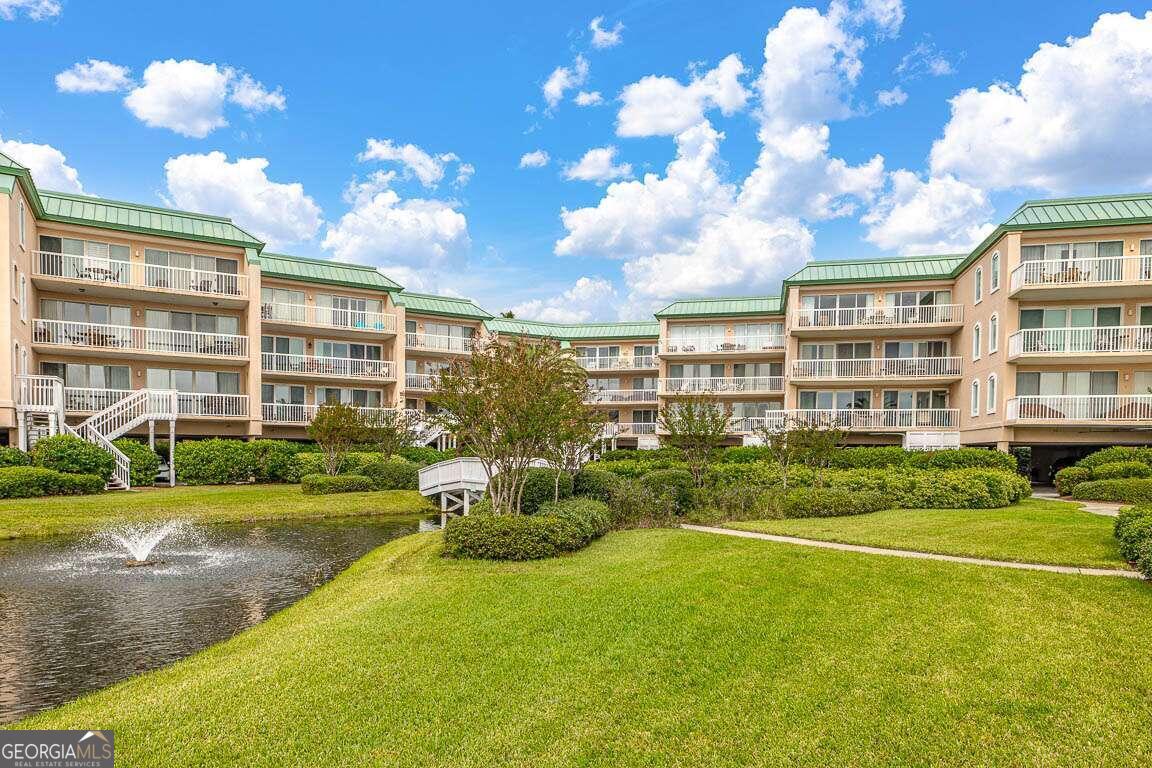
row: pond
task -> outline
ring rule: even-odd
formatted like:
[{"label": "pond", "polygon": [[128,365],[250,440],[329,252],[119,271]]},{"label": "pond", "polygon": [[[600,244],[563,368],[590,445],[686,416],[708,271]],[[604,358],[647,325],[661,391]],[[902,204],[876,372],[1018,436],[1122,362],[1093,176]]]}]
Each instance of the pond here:
[{"label": "pond", "polygon": [[115,546],[115,536],[59,536],[0,542],[0,723],[11,722],[146,671],[169,664],[254,625],[311,592],[371,550],[392,539],[435,526],[435,518],[395,517],[315,521],[178,526],[147,557],[157,562],[146,567],[126,567],[126,551]]}]

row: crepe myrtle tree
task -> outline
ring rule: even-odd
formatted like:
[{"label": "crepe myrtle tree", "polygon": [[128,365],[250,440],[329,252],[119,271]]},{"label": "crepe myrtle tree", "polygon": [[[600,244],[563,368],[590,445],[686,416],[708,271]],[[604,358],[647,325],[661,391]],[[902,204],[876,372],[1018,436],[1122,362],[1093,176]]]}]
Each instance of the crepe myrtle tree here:
[{"label": "crepe myrtle tree", "polygon": [[779,421],[766,420],[755,429],[755,433],[760,439],[780,469],[783,489],[788,490],[788,469],[801,459],[805,449],[804,443],[795,430],[801,429],[805,424],[804,419],[784,414]]},{"label": "crepe myrtle tree", "polygon": [[573,407],[565,416],[544,447],[543,457],[555,471],[554,492],[554,502],[559,500],[560,478],[565,471],[573,475],[580,470],[602,435],[606,421],[606,415],[597,411],[582,400],[577,407]]},{"label": "crepe myrtle tree", "polygon": [[437,376],[436,389],[429,399],[439,410],[432,418],[473,450],[486,470],[490,497],[496,514],[519,514],[525,477],[533,459],[547,457],[550,448],[588,407],[584,402],[587,392],[586,373],[558,343],[548,339],[532,341],[514,338],[494,340],[473,350],[468,358],[454,362]]},{"label": "crepe myrtle tree", "polygon": [[669,399],[659,411],[658,423],[665,436],[665,442],[682,450],[696,486],[702,487],[709,459],[715,450],[720,447],[728,432],[732,409],[710,393]]},{"label": "crepe myrtle tree", "polygon": [[399,454],[400,450],[418,443],[427,432],[426,424],[417,413],[399,408],[375,409],[364,417],[363,442],[371,445],[386,458]]},{"label": "crepe myrtle tree", "polygon": [[352,406],[340,403],[327,403],[320,406],[307,429],[308,437],[316,442],[322,453],[324,470],[329,476],[338,474],[351,447],[364,438],[366,431],[366,424],[359,410]]},{"label": "crepe myrtle tree", "polygon": [[814,486],[823,487],[825,472],[829,467],[838,449],[843,445],[847,432],[845,426],[838,418],[830,416],[796,420],[789,428],[787,440],[794,446],[797,460],[811,467],[815,471]]}]

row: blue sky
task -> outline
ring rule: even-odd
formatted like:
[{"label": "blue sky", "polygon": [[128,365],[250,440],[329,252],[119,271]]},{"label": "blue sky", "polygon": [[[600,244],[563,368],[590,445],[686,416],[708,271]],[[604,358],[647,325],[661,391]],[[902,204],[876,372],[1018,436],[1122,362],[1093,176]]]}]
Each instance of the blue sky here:
[{"label": "blue sky", "polygon": [[514,307],[520,316],[579,321],[643,315],[679,295],[768,293],[805,260],[964,250],[1026,197],[1147,190],[1152,150],[1130,140],[1152,120],[1152,20],[1140,6],[1117,3],[968,2],[962,5],[894,0],[855,0],[803,6],[771,2],[387,3],[308,4],[200,2],[194,11],[179,4],[0,0],[6,75],[0,83],[0,148],[31,167],[42,186],[229,215],[283,252],[373,263],[410,288],[472,296],[492,311]]}]

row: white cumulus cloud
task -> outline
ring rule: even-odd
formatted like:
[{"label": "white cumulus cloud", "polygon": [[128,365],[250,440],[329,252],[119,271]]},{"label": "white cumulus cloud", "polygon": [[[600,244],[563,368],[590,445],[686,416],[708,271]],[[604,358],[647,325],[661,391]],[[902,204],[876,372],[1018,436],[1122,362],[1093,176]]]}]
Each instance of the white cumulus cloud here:
[{"label": "white cumulus cloud", "polygon": [[933,176],[951,174],[968,183],[991,189],[1030,187],[1054,192],[1075,189],[1145,186],[1152,181],[1152,143],[1138,138],[1145,126],[1152,125],[1152,11],[1139,18],[1128,13],[1102,14],[1085,37],[1069,37],[1064,44],[1045,43],[1024,63],[1022,76],[1017,84],[994,84],[983,90],[966,88],[951,100],[951,118],[931,150],[930,163]]},{"label": "white cumulus cloud", "polygon": [[898,85],[891,89],[881,90],[876,93],[878,106],[887,107],[902,105],[907,102],[908,94]]},{"label": "white cumulus cloud", "polygon": [[474,172],[474,167],[468,164],[460,164],[460,158],[454,153],[431,154],[413,143],[398,144],[389,139],[368,138],[366,149],[357,157],[361,162],[372,161],[397,163],[402,167],[405,177],[414,177],[424,186],[430,188],[436,187],[443,178],[449,163],[458,163],[456,184],[466,183]]},{"label": "white cumulus cloud", "polygon": [[594,106],[603,103],[603,99],[602,94],[598,91],[580,91],[573,100],[579,106]]},{"label": "white cumulus cloud", "polygon": [[582,276],[571,287],[556,295],[541,299],[534,299],[512,306],[512,311],[517,318],[564,323],[578,323],[615,318],[619,305],[619,297],[614,285],[604,278]]},{"label": "white cumulus cloud", "polygon": [[550,161],[550,157],[549,152],[539,149],[523,154],[520,159],[519,164],[519,168],[539,168],[547,166]]},{"label": "white cumulus cloud", "polygon": [[867,227],[866,239],[882,248],[912,254],[966,251],[982,240],[994,227],[990,220],[993,210],[986,193],[951,176],[932,177],[924,181],[911,171],[901,169],[890,174],[891,188],[861,220]]},{"label": "white cumulus cloud", "polygon": [[11,21],[15,20],[18,16],[23,15],[34,21],[40,21],[59,16],[62,12],[62,4],[57,0],[0,0],[0,19]]},{"label": "white cumulus cloud", "polygon": [[558,66],[548,77],[542,87],[542,92],[549,109],[555,108],[564,97],[565,93],[581,86],[587,81],[589,73],[589,63],[583,55],[577,55],[571,66]]},{"label": "white cumulus cloud", "polygon": [[165,165],[167,197],[176,207],[231,217],[242,227],[276,248],[310,239],[316,235],[321,225],[321,210],[299,182],[283,183],[270,180],[266,173],[270,161],[262,157],[240,158],[230,162],[224,152],[215,151],[205,154],[186,154],[169,158]]},{"label": "white cumulus cloud", "polygon": [[28,143],[15,140],[5,140],[0,136],[0,151],[30,170],[34,181],[38,188],[65,192],[82,193],[83,189],[77,169],[67,164],[67,157],[58,149],[48,144]]},{"label": "white cumulus cloud", "polygon": [[270,110],[284,111],[286,107],[286,98],[279,86],[271,91],[247,73],[240,73],[232,76],[229,97],[229,101],[236,104],[247,112],[258,113]]},{"label": "white cumulus cloud", "polygon": [[623,42],[622,33],[624,26],[619,20],[610,30],[603,27],[604,16],[597,16],[589,23],[589,29],[592,33],[592,47],[599,49],[615,47]]},{"label": "white cumulus cloud", "polygon": [[568,179],[601,182],[632,176],[632,166],[628,163],[616,163],[618,149],[612,146],[589,149],[580,160],[565,167],[564,175]]},{"label": "white cumulus cloud", "polygon": [[132,85],[130,70],[126,67],[98,59],[90,59],[86,62],[79,62],[55,76],[55,83],[58,91],[68,93],[81,93],[114,92],[125,90]]},{"label": "white cumulus cloud", "polygon": [[741,110],[747,105],[749,93],[740,80],[746,70],[738,55],[730,53],[714,69],[693,77],[687,85],[671,77],[650,75],[625,87],[621,95],[623,105],[618,113],[616,131],[619,136],[636,137],[677,134],[701,122],[707,110],[717,108],[727,117]]}]

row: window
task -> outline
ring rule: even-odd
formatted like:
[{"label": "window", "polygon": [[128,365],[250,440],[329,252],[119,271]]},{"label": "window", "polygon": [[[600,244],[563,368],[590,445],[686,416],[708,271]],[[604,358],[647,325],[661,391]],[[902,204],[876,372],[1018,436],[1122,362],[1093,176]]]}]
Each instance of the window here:
[{"label": "window", "polygon": [[128,366],[110,365],[92,365],[56,362],[41,362],[41,374],[62,378],[66,387],[75,388],[108,389],[126,390],[130,388],[130,371]]},{"label": "window", "polygon": [[228,394],[240,394],[240,374],[232,372],[170,369],[155,369],[149,368],[146,373],[148,388],[174,390],[183,393]]},{"label": "window", "polygon": [[[304,339],[297,337],[273,336],[265,335],[261,337],[261,353],[289,355],[303,355],[305,346]],[[288,365],[288,360],[283,362]]]},{"label": "window", "polygon": [[[1101,241],[1097,242],[1063,243],[1021,246],[1021,261],[1030,263],[1027,268],[1026,277],[1029,282],[1044,282],[1057,276],[1065,282],[1089,281],[1094,282],[1120,280],[1123,275],[1123,241]],[[1146,280],[1148,275],[1142,275]]]},{"label": "window", "polygon": [[668,351],[679,351],[688,352],[709,350],[723,341],[726,331],[725,324],[698,324],[696,325],[670,325],[668,331]]},{"label": "window", "polygon": [[200,333],[239,334],[239,322],[237,317],[233,316],[174,311],[156,310],[148,309],[145,313],[145,326],[152,329],[184,331],[192,331]]},{"label": "window", "polygon": [[19,238],[19,245],[22,247],[26,246],[26,206],[24,201],[21,198],[18,203],[18,214],[19,218],[18,222]]},{"label": "window", "polygon": [[1115,395],[1118,391],[1118,371],[1068,371],[1022,372],[1017,373],[1017,396],[1054,396]]},{"label": "window", "polygon": [[261,315],[263,319],[270,319],[301,323],[306,322],[306,314],[305,295],[303,291],[269,287],[261,287]]},{"label": "window", "polygon": [[675,364],[669,366],[669,378],[720,378],[724,377],[724,364]]},{"label": "window", "polygon": [[361,407],[378,408],[382,406],[383,395],[381,390],[373,390],[353,388],[317,387],[316,399],[318,404],[334,404],[341,403]]},{"label": "window", "polygon": [[825,326],[860,324],[866,320],[869,314],[868,310],[873,304],[873,293],[853,293],[851,294],[827,294],[802,296],[801,306],[804,311],[801,315],[800,324],[807,324]]},{"label": "window", "polygon": [[28,320],[28,302],[27,279],[26,274],[20,273],[18,286],[18,301],[20,308],[20,317],[21,321],[26,323]]},{"label": "window", "polygon": [[733,377],[738,378],[767,377],[779,377],[783,375],[783,363],[774,362],[772,363],[738,363],[733,365]]},{"label": "window", "polygon": [[277,404],[303,405],[305,401],[305,388],[301,385],[271,384],[261,384],[262,402],[268,404],[272,403]]},{"label": "window", "polygon": [[989,293],[994,293],[999,290],[1000,284],[1000,264],[1001,260],[999,251],[994,251],[990,258],[990,284]]},{"label": "window", "polygon": [[799,394],[799,405],[801,409],[808,410],[814,409],[825,410],[858,410],[871,408],[871,390],[840,390],[808,391],[802,390]]},{"label": "window", "polygon": [[631,386],[633,390],[652,391],[654,392],[657,388],[657,379],[654,377],[632,377],[631,382]]},{"label": "window", "polygon": [[50,320],[118,326],[131,326],[130,307],[50,299],[42,299],[40,305],[40,314],[43,319]]},{"label": "window", "polygon": [[974,303],[981,303],[983,296],[983,266],[979,266],[975,268],[974,279]]},{"label": "window", "polygon": [[980,323],[976,323],[973,327],[972,346],[972,360],[978,360],[981,358],[982,340],[982,329]]},{"label": "window", "polygon": [[375,345],[370,345],[340,341],[322,340],[317,340],[315,344],[317,356],[322,357],[377,361],[382,360],[382,347]]},{"label": "window", "polygon": [[971,383],[970,388],[970,416],[978,418],[980,406],[980,384],[978,380],[974,379]]},{"label": "window", "polygon": [[989,320],[989,327],[988,350],[990,354],[994,353],[998,351],[999,322],[998,313],[993,313]]},{"label": "window", "polygon": [[154,249],[145,249],[145,268],[146,284],[150,286],[209,293],[239,294],[238,260]]},{"label": "window", "polygon": [[933,389],[931,390],[883,390],[882,395],[883,408],[888,410],[897,409],[903,410],[922,409],[946,409],[948,405],[948,389]]},{"label": "window", "polygon": [[737,350],[764,350],[783,346],[783,323],[736,323],[733,328],[734,334],[734,341]]},{"label": "window", "polygon": [[374,299],[324,294],[316,294],[315,301],[317,312],[317,322],[333,326],[358,328],[383,327],[377,316],[382,312],[382,301]]},{"label": "window", "polygon": [[997,375],[993,373],[988,376],[987,381],[986,404],[986,412],[989,414],[995,414],[997,406]]},{"label": "window", "polygon": [[948,356],[948,342],[944,340],[914,341],[885,341],[884,346],[884,358],[889,359],[920,358],[939,358]]}]

